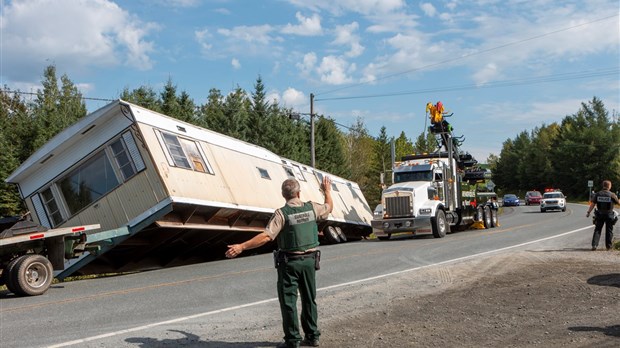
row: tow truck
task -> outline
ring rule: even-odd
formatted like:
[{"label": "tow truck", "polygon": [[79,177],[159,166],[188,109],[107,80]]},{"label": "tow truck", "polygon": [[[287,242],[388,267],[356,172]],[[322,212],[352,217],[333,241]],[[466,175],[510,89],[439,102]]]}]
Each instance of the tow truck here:
[{"label": "tow truck", "polygon": [[428,130],[435,135],[439,146],[434,153],[407,155],[397,162],[393,160],[392,173],[392,185],[382,192],[381,203],[376,210],[371,224],[375,235],[381,240],[389,239],[394,233],[410,233],[415,234],[427,232],[438,238],[443,238],[446,234],[458,229],[464,229],[468,227],[483,228],[492,228],[499,225],[497,215],[498,208],[494,186],[488,177],[487,171],[478,169],[476,161],[470,154],[459,150],[463,137],[453,137],[452,127],[444,118],[452,115],[443,113],[443,106],[439,102],[436,107],[427,103],[427,112],[430,108],[431,126]]}]

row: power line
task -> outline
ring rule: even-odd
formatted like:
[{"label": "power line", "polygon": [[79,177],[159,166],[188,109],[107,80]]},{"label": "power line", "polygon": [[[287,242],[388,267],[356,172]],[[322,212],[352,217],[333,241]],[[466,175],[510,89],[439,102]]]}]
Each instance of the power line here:
[{"label": "power line", "polygon": [[467,54],[457,57],[448,59],[427,65],[380,77],[371,81],[362,82],[334,89],[319,93],[315,93],[315,96],[331,93],[375,82],[421,70],[471,57],[507,47],[525,42],[530,41],[554,34],[584,26],[594,23],[610,19],[619,16],[620,14],[616,13],[616,14],[606,17],[601,18],[588,22],[560,29],[535,36],[486,49],[472,53]]},{"label": "power line", "polygon": [[315,99],[315,101],[343,100],[352,99],[360,99],[397,96],[452,91],[474,89],[505,87],[561,81],[605,76],[618,75],[620,72],[620,67],[611,67],[598,70],[584,71],[572,73],[566,73],[529,78],[499,81],[483,84],[471,84],[441,87],[409,91],[401,91],[388,93],[329,98]]},{"label": "power line", "polygon": [[[26,95],[30,95],[37,96],[41,93],[33,92],[27,92],[16,90],[4,89],[0,90],[4,92],[9,94]],[[115,99],[102,98],[88,97],[83,97],[83,96],[79,98],[83,100],[102,101],[107,101],[109,102],[117,100]]]}]

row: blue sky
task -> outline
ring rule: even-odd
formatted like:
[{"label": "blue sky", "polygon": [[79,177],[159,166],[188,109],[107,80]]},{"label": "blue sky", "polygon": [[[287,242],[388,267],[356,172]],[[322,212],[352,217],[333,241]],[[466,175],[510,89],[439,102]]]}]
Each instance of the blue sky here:
[{"label": "blue sky", "polygon": [[[315,112],[330,116],[346,127],[361,119],[373,137],[383,125],[392,137],[404,131],[413,141],[426,127],[425,103],[441,101],[452,116],[454,133],[466,137],[463,147],[483,163],[490,153],[498,155],[503,142],[522,131],[561,120],[595,96],[602,99],[609,111],[620,111],[620,47],[619,4],[618,0],[459,0],[437,1],[374,0],[137,0],[1,0],[0,75],[2,85],[29,92],[38,90],[44,68],[54,63],[59,75],[67,74],[87,98],[115,99],[123,89],[148,85],[159,91],[170,78],[180,91],[186,91],[199,105],[205,102],[210,88],[219,88],[224,95],[238,86],[251,93],[260,74],[271,99],[305,114],[309,112],[310,93],[315,94]],[[103,101],[88,101],[89,112],[107,104]]]}]

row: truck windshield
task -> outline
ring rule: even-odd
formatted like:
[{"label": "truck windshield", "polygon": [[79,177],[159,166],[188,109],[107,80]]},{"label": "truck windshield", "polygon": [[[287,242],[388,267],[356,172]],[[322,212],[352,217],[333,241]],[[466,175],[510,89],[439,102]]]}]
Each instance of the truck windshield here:
[{"label": "truck windshield", "polygon": [[415,181],[432,181],[433,176],[432,171],[417,171],[401,172],[395,173],[394,179],[394,183],[408,182]]}]

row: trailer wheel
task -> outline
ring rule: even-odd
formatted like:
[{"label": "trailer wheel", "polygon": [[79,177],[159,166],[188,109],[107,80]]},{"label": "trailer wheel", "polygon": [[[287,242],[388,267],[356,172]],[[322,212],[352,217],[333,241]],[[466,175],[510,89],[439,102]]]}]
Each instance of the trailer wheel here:
[{"label": "trailer wheel", "polygon": [[2,278],[3,276],[4,280],[6,286],[9,291],[15,294],[17,294],[15,283],[14,281],[15,265],[20,258],[21,257],[17,257],[10,261],[6,267],[3,271]]},{"label": "trailer wheel", "polygon": [[440,209],[438,209],[435,217],[431,218],[432,231],[434,238],[442,238],[446,236],[448,230],[448,226],[444,211]]},{"label": "trailer wheel", "polygon": [[337,231],[334,226],[329,226],[324,230],[324,234],[329,244],[336,244],[340,242],[340,239]]},{"label": "trailer wheel", "polygon": [[338,235],[340,242],[347,242],[347,238],[344,232],[341,227],[337,226],[335,226],[336,231]]},{"label": "trailer wheel", "polygon": [[484,209],[484,226],[487,230],[488,229],[492,227],[492,214],[491,210],[489,206],[486,206],[482,209]]},{"label": "trailer wheel", "polygon": [[53,269],[50,261],[41,255],[31,254],[29,255],[25,255],[19,258],[14,269],[13,279],[15,283],[16,294],[33,296],[40,295],[47,291],[53,279]]}]

